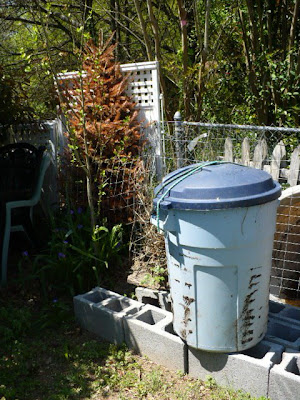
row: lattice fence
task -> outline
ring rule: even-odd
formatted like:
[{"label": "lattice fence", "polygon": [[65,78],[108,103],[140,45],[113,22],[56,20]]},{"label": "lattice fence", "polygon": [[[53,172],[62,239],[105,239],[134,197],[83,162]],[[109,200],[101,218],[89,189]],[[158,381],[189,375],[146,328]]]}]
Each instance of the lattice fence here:
[{"label": "lattice fence", "polygon": [[[159,163],[161,159],[161,143],[160,132],[161,104],[159,88],[158,61],[150,62],[123,64],[120,67],[123,74],[129,75],[129,84],[127,90],[127,94],[132,97],[139,112],[138,118],[141,125],[140,129],[142,137],[146,139],[147,144],[143,149],[143,154],[141,154],[141,161],[135,169],[131,168],[128,163],[123,165],[121,160],[116,161],[116,165],[109,167],[114,171],[109,176],[104,178],[104,186],[109,189],[108,193],[103,197],[101,207],[105,208],[107,217],[112,223],[116,223],[121,219],[121,215],[125,216],[129,222],[134,224],[135,218],[140,202],[144,203],[145,197],[143,194],[154,176],[161,176],[161,169]],[[72,185],[71,189],[73,198],[80,203],[81,199],[86,197],[84,180],[84,176],[79,174],[77,178],[72,180],[72,182],[68,182],[68,178],[74,175],[74,167],[64,161],[63,151],[60,151],[61,159],[64,164],[60,176],[61,181],[65,184]],[[69,72],[58,75],[58,80],[62,90],[72,90],[73,86],[73,82],[79,78],[78,72]],[[61,149],[67,148],[67,142],[63,137],[67,129],[64,123],[64,118],[61,118],[59,125]],[[134,193],[130,193],[130,188],[134,188]],[[70,169],[73,168],[72,174]]]},{"label": "lattice fence", "polygon": [[[133,101],[136,102],[136,107],[139,111],[138,119],[141,125],[141,131],[147,142],[147,156],[150,156],[152,164],[151,169],[156,171],[157,176],[162,177],[161,160],[161,102],[159,84],[159,65],[157,61],[123,64],[120,65],[121,72],[125,75],[129,74],[129,83],[126,91],[128,95],[132,97]],[[57,75],[62,90],[72,90],[72,81],[79,79],[79,75],[77,71],[73,72],[62,73]],[[62,116],[62,122],[65,120]]]},{"label": "lattice fence", "polygon": [[44,181],[44,195],[43,197],[47,206],[52,207],[58,206],[57,172],[58,148],[59,133],[57,120],[38,122],[32,124],[14,125],[7,128],[0,127],[0,139],[1,145],[9,144],[10,143],[25,142],[30,143],[37,147],[41,146],[45,146],[51,157],[51,163],[46,173]]}]

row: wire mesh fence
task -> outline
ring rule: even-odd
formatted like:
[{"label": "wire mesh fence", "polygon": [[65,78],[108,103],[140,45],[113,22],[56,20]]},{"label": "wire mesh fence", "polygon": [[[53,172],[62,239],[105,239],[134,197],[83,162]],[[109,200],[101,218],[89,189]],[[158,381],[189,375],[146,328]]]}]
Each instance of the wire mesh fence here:
[{"label": "wire mesh fence", "polygon": [[[153,189],[159,182],[160,177],[178,168],[198,162],[218,160],[232,161],[268,171],[274,179],[278,180],[284,190],[277,216],[277,223],[274,244],[271,281],[270,283],[271,293],[277,296],[295,299],[300,299],[300,189],[299,180],[300,148],[299,143],[300,129],[235,125],[209,124],[181,121],[177,113],[177,119],[157,127],[161,135],[160,152],[156,143],[145,144],[139,157],[130,161],[117,158],[108,165],[102,165],[104,169],[102,180],[99,208],[110,224],[125,222],[131,229],[130,249],[132,258],[133,282],[140,285],[142,277],[154,278],[151,283],[161,286],[164,282],[160,281],[162,273],[166,268],[166,259],[163,238],[150,223],[152,208]],[[65,156],[64,152],[68,147],[66,142],[58,137],[56,142],[61,142],[62,149],[57,150],[59,175],[60,201],[65,201],[67,195],[80,206],[86,199],[86,182],[82,168]],[[147,138],[148,134],[146,130],[142,135]],[[64,132],[55,132],[62,137]],[[99,188],[95,180],[95,187]],[[147,128],[154,130],[153,126]]]},{"label": "wire mesh fence", "polygon": [[[93,204],[97,204],[97,211],[98,219],[111,227],[116,224],[122,223],[130,233],[130,255],[132,268],[131,275],[131,283],[140,284],[142,280],[147,278],[153,269],[159,265],[160,271],[166,268],[166,259],[163,236],[157,234],[156,230],[150,223],[152,204],[153,189],[158,184],[156,163],[157,159],[156,149],[151,148],[152,141],[146,141],[144,146],[141,146],[141,154],[130,161],[121,157],[108,160],[101,160],[100,164],[93,163],[95,169],[93,175],[94,180],[93,185],[95,200]],[[72,157],[72,152],[65,146],[64,151],[60,153],[59,186],[62,205],[71,202],[73,207],[85,207],[87,203],[87,187],[85,170]],[[149,138],[149,132],[143,131],[141,136]],[[152,133],[153,127],[149,127],[150,133]],[[150,284],[149,279],[145,284]]]},{"label": "wire mesh fence", "polygon": [[300,189],[299,180],[300,148],[299,143],[300,129],[295,129],[272,127],[195,123],[181,121],[179,117],[176,121],[167,123],[163,128],[164,135],[161,142],[163,165],[163,175],[175,169],[198,162],[218,160],[230,161],[265,170],[271,174],[274,179],[278,180],[284,190],[277,216],[277,222],[274,243],[270,289],[271,293],[282,298],[300,299]]},{"label": "wire mesh fence", "polygon": [[[163,238],[151,224],[150,219],[152,208],[153,189],[159,183],[157,176],[163,176],[178,168],[198,162],[219,160],[235,162],[265,170],[281,183],[283,189],[291,188],[278,210],[277,227],[275,237],[270,288],[272,294],[284,298],[300,298],[300,191],[297,193],[299,176],[300,152],[299,140],[300,130],[269,127],[192,123],[178,120],[161,125],[161,159],[157,160],[157,148],[153,150],[146,144],[137,167],[117,160],[106,169],[105,177],[104,194],[101,201],[102,212],[110,223],[124,222],[131,227],[130,249],[132,258],[132,274],[130,279],[131,283],[158,286],[164,286],[161,276],[166,269],[166,259]],[[71,178],[71,183],[76,190],[78,200],[84,189],[84,181],[82,176],[79,180]],[[70,179],[72,174],[66,173]]]},{"label": "wire mesh fence", "polygon": [[281,201],[277,214],[277,220],[276,231],[274,239],[273,262],[271,284],[272,293],[283,298],[300,299],[300,210],[300,196],[299,185],[288,189],[284,192]]}]

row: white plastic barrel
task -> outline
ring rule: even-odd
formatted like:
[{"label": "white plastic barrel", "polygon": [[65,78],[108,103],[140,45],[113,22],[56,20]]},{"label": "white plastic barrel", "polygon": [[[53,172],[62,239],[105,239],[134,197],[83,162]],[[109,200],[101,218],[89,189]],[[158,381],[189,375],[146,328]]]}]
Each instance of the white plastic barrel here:
[{"label": "white plastic barrel", "polygon": [[[156,212],[151,221],[164,231],[174,318],[174,330],[189,346],[203,350],[219,352],[235,352],[244,350],[253,346],[263,339],[267,328],[270,273],[274,232],[280,187],[266,172],[230,163],[209,165],[197,170],[197,165],[182,169],[166,177],[161,185],[157,188],[154,203]],[[184,178],[185,171],[191,175]],[[177,174],[180,181],[176,184]],[[190,174],[194,167],[195,172]]]}]

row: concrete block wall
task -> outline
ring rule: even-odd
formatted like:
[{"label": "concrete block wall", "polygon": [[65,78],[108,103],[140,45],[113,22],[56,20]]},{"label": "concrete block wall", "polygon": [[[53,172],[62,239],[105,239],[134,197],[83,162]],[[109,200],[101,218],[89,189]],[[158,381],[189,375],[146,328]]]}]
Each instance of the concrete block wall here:
[{"label": "concrete block wall", "polygon": [[172,313],[151,305],[145,305],[137,314],[124,317],[125,335],[125,341],[128,347],[136,351],[141,354],[146,355],[152,360],[173,370],[186,372],[187,368],[187,359],[186,355],[187,347],[183,341],[173,330],[173,317]]},{"label": "concrete block wall", "polygon": [[269,387],[268,394],[271,400],[295,399],[300,399],[300,353],[288,352],[284,352],[281,363],[273,367],[270,372]]},{"label": "concrete block wall", "polygon": [[125,340],[123,322],[123,317],[126,315],[134,314],[142,308],[143,304],[111,291],[98,287],[97,287],[92,290],[82,295],[75,296],[73,300],[75,315],[80,325],[85,329],[110,342],[117,344],[122,344]]},{"label": "concrete block wall", "polygon": [[164,290],[155,290],[143,287],[137,287],[135,291],[135,294],[138,300],[139,301],[146,304],[151,304],[155,306],[157,306],[163,309],[168,311],[172,311],[171,298],[170,294],[168,291]]},{"label": "concrete block wall", "polygon": [[270,300],[269,305],[269,316],[275,318],[291,323],[294,327],[299,326],[300,328],[300,308],[295,307],[290,305],[281,303],[277,301]]},{"label": "concrete block wall", "polygon": [[273,317],[269,317],[267,332],[265,338],[273,342],[280,344],[286,348],[294,349],[296,351],[300,351],[300,325],[296,325],[291,321],[287,321]]},{"label": "concrete block wall", "polygon": [[212,376],[219,385],[226,386],[237,390],[242,389],[254,396],[268,396],[268,388],[269,374],[271,369],[276,363],[280,363],[284,349],[281,345],[263,340],[254,347],[244,352],[235,354],[233,353],[229,354],[213,353],[189,348],[188,355],[188,370],[190,375],[196,378],[206,380],[208,376]]},{"label": "concrete block wall", "polygon": [[128,347],[141,354],[146,355],[152,360],[173,370],[187,372],[187,346],[180,337],[174,333],[172,323],[174,315],[170,312],[155,306],[149,304],[145,305],[139,302],[120,295],[114,292],[97,287],[89,292],[82,295],[75,296],[73,300],[75,316],[82,327],[87,330],[95,334],[100,338],[116,344],[126,343]]},{"label": "concrete block wall", "polygon": [[[300,398],[300,310],[295,307],[276,302],[270,301],[269,323],[267,333],[264,339],[254,347],[241,353],[224,354],[207,352],[189,347],[173,330],[173,314],[164,308],[170,308],[170,298],[167,291],[160,294],[158,290],[153,293],[147,289],[140,290],[138,298],[144,301],[135,301],[110,291],[100,288],[96,288],[88,293],[74,297],[74,308],[76,317],[82,326],[102,338],[117,344],[124,342],[133,350],[147,356],[152,360],[174,370],[180,370],[196,378],[205,379],[209,376],[213,377],[218,384],[236,389],[241,389],[255,396],[268,396],[271,400],[294,399]],[[150,303],[159,304],[159,308]]]}]

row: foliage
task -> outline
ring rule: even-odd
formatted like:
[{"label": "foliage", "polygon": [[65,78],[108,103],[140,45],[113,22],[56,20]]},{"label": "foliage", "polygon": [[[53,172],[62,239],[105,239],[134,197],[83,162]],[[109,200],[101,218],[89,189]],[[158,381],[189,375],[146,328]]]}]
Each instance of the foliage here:
[{"label": "foliage", "polygon": [[76,145],[84,149],[84,135],[87,134],[89,155],[99,162],[103,162],[114,157],[131,159],[139,153],[140,148],[139,143],[140,139],[139,126],[137,119],[138,111],[134,109],[136,105],[125,92],[128,82],[128,76],[123,76],[120,70],[120,65],[114,61],[114,54],[115,45],[105,45],[99,48],[90,41],[85,48],[81,77],[74,80],[72,89],[65,91],[67,105],[72,101],[71,107],[68,111],[70,116],[70,124],[74,131],[74,135],[70,140],[76,140]]},{"label": "foliage", "polygon": [[158,59],[160,63],[161,87],[163,91],[168,118],[172,118],[178,107],[185,110],[185,120],[207,120],[228,123],[253,123],[299,125],[299,20],[299,1],[289,0],[285,2],[209,1],[196,2],[187,0],[157,2],[136,0],[132,3],[125,0],[81,0],[75,3],[69,0],[38,0],[27,2],[17,1],[5,2],[0,13],[2,32],[2,43],[0,54],[1,63],[15,71],[24,70],[32,84],[28,88],[30,103],[35,110],[36,115],[49,115],[55,111],[51,86],[52,74],[65,71],[76,70],[81,66],[81,53],[84,43],[91,39],[98,45],[102,38],[115,33],[116,57],[121,63],[135,62]]},{"label": "foliage", "polygon": [[28,97],[26,92],[28,81],[23,73],[13,76],[0,65],[0,94],[1,92],[0,101],[0,125],[7,126],[16,123],[25,122],[32,119],[33,115],[33,109],[30,108],[28,102]]},{"label": "foliage", "polygon": [[[121,263],[122,259],[126,254],[126,246],[123,242],[123,231],[121,225],[116,225],[112,229],[108,229],[105,225],[97,226],[91,231],[89,210],[84,210],[80,207],[76,210],[70,209],[66,209],[53,217],[51,226],[52,230],[49,242],[44,250],[32,259],[27,252],[23,252],[23,269],[30,264],[31,274],[31,279],[39,279],[44,294],[48,296],[54,293],[67,292],[72,295],[80,293],[90,289],[95,286],[109,282],[109,276],[111,278]],[[99,244],[98,249],[97,258],[94,254],[94,243]]]},{"label": "foliage", "polygon": [[[115,222],[127,222],[131,219],[130,210],[127,206],[133,198],[138,188],[137,176],[142,164],[139,156],[142,145],[139,124],[137,120],[138,112],[135,108],[135,104],[125,92],[129,77],[122,75],[119,64],[114,61],[114,53],[115,45],[109,45],[109,42],[99,48],[90,41],[86,46],[83,58],[82,74],[72,81],[73,85],[71,89],[64,87],[65,105],[68,111],[70,128],[69,136],[70,148],[80,165],[91,165],[89,173],[93,178],[93,198],[94,204],[98,204],[102,214],[108,210],[115,214]],[[63,87],[64,81],[58,83]]]},{"label": "foliage", "polygon": [[299,12],[299,2],[288,1],[284,6],[280,3],[265,2],[259,5],[254,2],[247,2],[237,7],[237,14],[239,25],[242,31],[241,37],[244,48],[244,60],[247,79],[251,94],[251,100],[256,112],[256,118],[259,124],[269,124],[273,123],[289,125],[298,124],[299,111],[297,105],[299,101],[299,55],[298,51],[299,45],[299,20],[297,16]]},{"label": "foliage", "polygon": [[0,307],[0,317],[1,321],[0,328],[0,345],[2,346],[8,342],[12,342],[27,334],[30,326],[30,319],[31,315],[30,311],[26,308],[22,309],[17,308],[14,304],[9,304],[4,307]]},{"label": "foliage", "polygon": [[157,265],[151,268],[150,269],[150,273],[147,273],[141,282],[142,285],[146,285],[148,287],[158,288],[165,287],[165,285],[167,278],[168,273],[166,268],[159,266],[161,265]]}]

